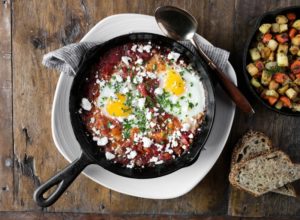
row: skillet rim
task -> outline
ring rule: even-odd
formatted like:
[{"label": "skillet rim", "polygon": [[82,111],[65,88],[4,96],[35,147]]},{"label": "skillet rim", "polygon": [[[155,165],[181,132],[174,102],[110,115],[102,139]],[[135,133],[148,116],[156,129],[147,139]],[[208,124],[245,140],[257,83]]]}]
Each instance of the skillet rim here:
[{"label": "skillet rim", "polygon": [[[177,170],[190,165],[194,163],[197,159],[208,138],[212,128],[214,120],[216,104],[215,99],[215,94],[212,82],[209,75],[208,67],[200,57],[181,44],[176,41],[164,36],[151,33],[143,33],[134,33],[118,36],[92,48],[84,57],[81,62],[76,75],[72,83],[69,100],[69,110],[73,131],[83,153],[94,163],[99,165],[109,171],[118,175],[127,177],[140,179],[153,178],[169,174]],[[79,79],[85,76],[84,73],[88,72],[87,69],[89,69],[88,64],[94,65],[93,58],[99,58],[99,53],[104,50],[109,49],[115,46],[125,44],[134,41],[148,41],[149,39],[155,43],[160,42],[160,45],[168,47],[175,51],[179,49],[183,50],[183,54],[185,58],[188,58],[189,62],[193,64],[194,69],[198,72],[201,77],[201,81],[207,94],[206,95],[206,107],[208,110],[205,115],[204,121],[200,126],[201,130],[200,135],[195,136],[194,140],[191,147],[190,154],[186,154],[176,159],[172,159],[170,162],[159,165],[155,165],[154,167],[138,168],[129,169],[118,164],[115,164],[107,160],[103,154],[100,159],[95,157],[96,156],[87,149],[92,147],[87,145],[93,145],[93,150],[100,149],[90,137],[87,141],[87,132],[81,132],[86,129],[82,129],[83,125],[78,126],[80,116],[74,109],[78,110],[79,100],[84,96],[76,95],[76,93],[80,93],[75,89],[78,87]]]}]

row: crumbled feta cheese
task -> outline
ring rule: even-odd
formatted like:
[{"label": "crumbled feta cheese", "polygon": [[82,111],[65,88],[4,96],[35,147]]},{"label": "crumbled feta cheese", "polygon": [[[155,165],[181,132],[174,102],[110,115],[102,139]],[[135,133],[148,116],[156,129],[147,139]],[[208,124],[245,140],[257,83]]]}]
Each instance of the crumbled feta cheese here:
[{"label": "crumbled feta cheese", "polygon": [[116,75],[116,78],[117,82],[122,82],[123,80],[123,79],[120,75]]},{"label": "crumbled feta cheese", "polygon": [[142,65],[143,63],[143,59],[139,58],[138,58],[135,63],[135,64]]},{"label": "crumbled feta cheese", "polygon": [[190,124],[186,123],[183,123],[182,126],[181,131],[188,131],[190,128]]},{"label": "crumbled feta cheese", "polygon": [[156,74],[152,72],[147,72],[147,74],[148,78],[152,79],[156,79],[157,78],[157,74]]},{"label": "crumbled feta cheese", "polygon": [[158,112],[159,109],[155,107],[152,109],[156,112]]},{"label": "crumbled feta cheese", "polygon": [[135,43],[131,48],[132,51],[136,52],[137,46]]},{"label": "crumbled feta cheese", "polygon": [[180,54],[172,51],[168,54],[167,58],[170,60],[174,60],[176,62],[180,56]]},{"label": "crumbled feta cheese", "polygon": [[[138,75],[133,79],[136,80],[136,83],[142,83],[143,81],[143,77]],[[134,83],[135,83],[135,82],[134,81]]]},{"label": "crumbled feta cheese", "polygon": [[108,142],[108,138],[106,137],[101,137],[103,138],[99,138],[97,141],[97,145],[100,146],[105,146]]},{"label": "crumbled feta cheese", "polygon": [[146,119],[149,120],[151,120],[152,116],[152,113],[149,111],[147,111],[146,115]]},{"label": "crumbled feta cheese", "polygon": [[128,87],[125,87],[121,88],[120,92],[123,94],[125,94],[129,92],[129,88]]},{"label": "crumbled feta cheese", "polygon": [[152,47],[151,45],[145,45],[143,48],[143,50],[147,52],[148,53],[150,53],[150,51]]},{"label": "crumbled feta cheese", "polygon": [[152,156],[154,157],[150,158],[149,162],[157,162],[158,161],[158,157],[156,157]]},{"label": "crumbled feta cheese", "polygon": [[191,139],[195,136],[191,133],[188,137]]},{"label": "crumbled feta cheese", "polygon": [[127,164],[126,167],[131,169],[132,168],[134,167],[134,163],[129,163],[131,164]]},{"label": "crumbled feta cheese", "polygon": [[95,122],[95,118],[93,116],[90,120],[90,123],[94,123]]},{"label": "crumbled feta cheese", "polygon": [[175,140],[173,140],[172,143],[172,147],[177,147],[178,146],[178,142]]},{"label": "crumbled feta cheese", "polygon": [[163,147],[164,146],[156,143],[155,146],[156,146],[158,151],[161,151]]},{"label": "crumbled feta cheese", "polygon": [[84,110],[89,111],[91,110],[92,106],[88,99],[86,98],[82,98],[81,102],[81,106]]},{"label": "crumbled feta cheese", "polygon": [[143,146],[143,147],[147,148],[151,146],[152,142],[152,140],[146,137],[144,137],[142,138]]},{"label": "crumbled feta cheese", "polygon": [[115,155],[109,152],[106,152],[105,155],[107,160],[111,160],[115,158]]},{"label": "crumbled feta cheese", "polygon": [[158,95],[162,95],[163,93],[163,89],[159,87],[155,89],[154,92],[154,93]]},{"label": "crumbled feta cheese", "polygon": [[140,109],[144,108],[145,104],[146,98],[139,98],[138,101],[137,105]]},{"label": "crumbled feta cheese", "polygon": [[143,46],[141,45],[139,45],[137,49],[138,52],[142,53],[143,51]]},{"label": "crumbled feta cheese", "polygon": [[156,123],[155,123],[151,121],[150,124],[151,129],[152,128],[155,127]]},{"label": "crumbled feta cheese", "polygon": [[133,159],[137,156],[137,152],[134,150],[135,151],[131,151],[127,156],[128,159]]},{"label": "crumbled feta cheese", "polygon": [[165,161],[161,160],[154,163],[157,165],[164,163],[164,162]]},{"label": "crumbled feta cheese", "polygon": [[182,145],[182,149],[186,150],[185,149],[188,147],[186,145]]},{"label": "crumbled feta cheese", "polygon": [[133,60],[131,58],[126,56],[122,56],[121,58],[122,62],[126,64],[127,65],[129,65],[129,61]]},{"label": "crumbled feta cheese", "polygon": [[132,149],[128,147],[127,146],[125,154],[127,154],[132,151]]}]

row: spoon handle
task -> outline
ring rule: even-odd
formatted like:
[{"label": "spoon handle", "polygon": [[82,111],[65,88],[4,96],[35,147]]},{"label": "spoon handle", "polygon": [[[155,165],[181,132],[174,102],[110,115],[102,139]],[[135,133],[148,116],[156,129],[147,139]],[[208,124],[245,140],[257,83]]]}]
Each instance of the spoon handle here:
[{"label": "spoon handle", "polygon": [[231,99],[235,102],[236,106],[244,112],[249,114],[253,114],[255,113],[252,107],[248,101],[245,97],[240,91],[233,83],[217,65],[209,58],[201,48],[197,41],[192,39],[191,41],[195,44],[201,57],[205,60],[210,67],[215,73],[219,80],[219,82],[222,87],[227,93]]}]

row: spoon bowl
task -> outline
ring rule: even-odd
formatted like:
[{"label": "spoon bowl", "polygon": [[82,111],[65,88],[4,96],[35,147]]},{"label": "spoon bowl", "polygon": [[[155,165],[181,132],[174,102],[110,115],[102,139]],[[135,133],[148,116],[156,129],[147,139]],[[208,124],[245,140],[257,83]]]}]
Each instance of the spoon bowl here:
[{"label": "spoon bowl", "polygon": [[212,61],[202,49],[199,43],[197,42],[195,33],[196,33],[198,25],[197,21],[191,14],[184,10],[176,7],[170,6],[163,6],[156,9],[155,14],[155,18],[159,26],[163,33],[172,38],[176,40],[189,40],[196,47],[199,54],[206,62],[210,68],[214,71],[215,75],[218,77],[218,81],[224,90],[239,108],[244,112],[250,115],[254,114],[254,111],[247,99],[245,97],[233,83],[233,82],[229,80],[225,73]]},{"label": "spoon bowl", "polygon": [[170,37],[176,40],[192,40],[197,30],[198,23],[195,18],[186,11],[183,10],[172,6],[163,6],[156,9],[155,14],[156,21],[163,32]]}]

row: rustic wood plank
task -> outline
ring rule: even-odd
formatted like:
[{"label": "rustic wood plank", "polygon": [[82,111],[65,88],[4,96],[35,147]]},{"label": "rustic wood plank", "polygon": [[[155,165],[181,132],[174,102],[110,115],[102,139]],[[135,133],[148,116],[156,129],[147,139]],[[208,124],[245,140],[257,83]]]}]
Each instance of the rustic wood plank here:
[{"label": "rustic wood plank", "polygon": [[12,80],[11,57],[11,5],[10,1],[1,1],[0,6],[0,75],[0,122],[0,168],[0,210],[9,210],[13,205],[13,162],[14,158],[13,153],[13,145],[12,122]]},{"label": "rustic wood plank", "polygon": [[[201,4],[197,1],[129,1],[108,1],[67,1],[63,2],[57,1],[37,1],[31,0],[25,5],[20,1],[14,2],[14,17],[13,21],[14,29],[13,41],[14,45],[14,119],[15,149],[17,158],[15,175],[16,181],[15,189],[17,210],[28,210],[37,208],[32,199],[33,189],[67,164],[50,141],[51,139],[50,118],[52,101],[57,79],[57,74],[42,67],[40,62],[43,54],[51,50],[66,44],[78,41],[92,26],[105,16],[117,13],[137,13],[152,14],[157,6],[164,4],[170,4],[191,10],[194,14],[198,13],[195,5],[203,10],[197,17],[201,25],[211,20],[204,12],[212,8],[216,11],[221,11],[228,3],[217,2],[216,4]],[[209,175],[192,192],[178,199],[161,201],[149,200],[132,197],[113,192],[96,184],[81,175],[68,190],[66,194],[53,206],[46,210],[50,211],[98,212],[103,213],[163,213],[215,213],[224,214],[226,210],[226,204],[224,194],[228,185],[225,173],[218,175],[218,170],[224,169],[224,155]],[[227,33],[223,40],[228,47],[232,44],[231,35]],[[213,39],[218,43],[212,31],[204,36]],[[227,15],[226,19],[229,30],[232,23],[231,17]],[[233,1],[231,1],[231,8],[233,8]],[[25,112],[24,109],[31,109]]]},{"label": "rustic wood plank", "polygon": [[[240,87],[248,96],[254,105],[256,112],[255,117],[249,118],[242,114],[237,114],[229,143],[233,146],[236,141],[244,132],[250,128],[264,132],[271,137],[275,146],[279,147],[289,154],[295,162],[299,162],[300,158],[299,146],[300,142],[300,137],[296,134],[300,127],[300,118],[283,116],[272,112],[263,107],[249,92],[246,88],[242,74],[238,74],[239,81],[241,85]],[[231,188],[230,191],[228,213],[229,215],[258,217],[265,216],[294,216],[300,214],[300,203],[299,199],[291,198],[272,193],[256,198],[253,197],[244,192]],[[263,12],[275,9],[275,8],[284,7],[291,5],[299,5],[299,1],[236,1],[235,10],[235,18],[234,41],[235,43],[233,53],[234,55],[232,60],[237,73],[242,73],[242,55],[246,39],[254,27],[256,20]]]},{"label": "rustic wood plank", "polygon": [[[58,213],[36,212],[0,212],[0,219],[11,220],[19,219],[28,220],[37,220],[41,219],[46,220],[62,220],[66,219],[79,220],[126,220],[130,219],[131,220],[149,219],[156,220],[255,220],[274,220],[274,218],[244,218],[240,217],[220,216],[207,216],[185,215],[158,215],[154,214],[146,215],[138,215],[126,214],[120,215],[98,214],[91,214],[69,213]],[[276,218],[276,220],[287,220],[290,218]],[[295,217],[294,220],[300,219],[300,217]]]}]

